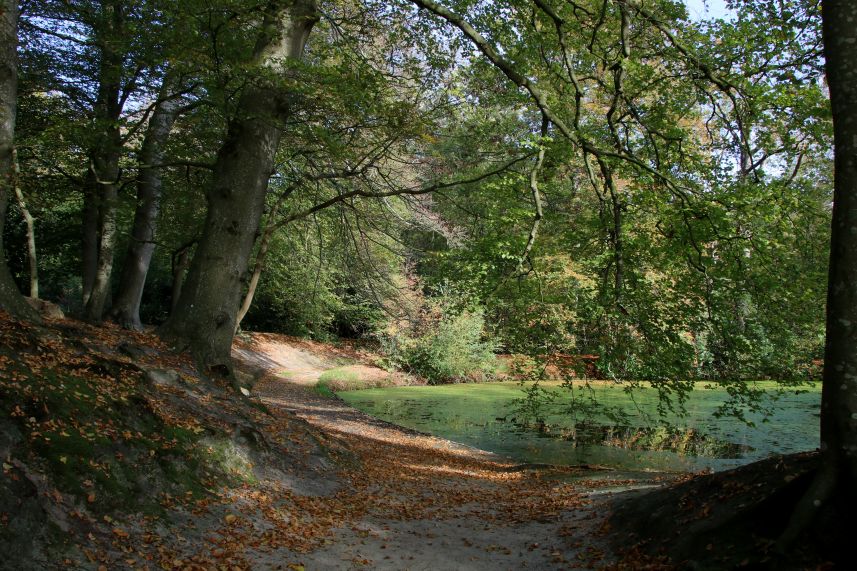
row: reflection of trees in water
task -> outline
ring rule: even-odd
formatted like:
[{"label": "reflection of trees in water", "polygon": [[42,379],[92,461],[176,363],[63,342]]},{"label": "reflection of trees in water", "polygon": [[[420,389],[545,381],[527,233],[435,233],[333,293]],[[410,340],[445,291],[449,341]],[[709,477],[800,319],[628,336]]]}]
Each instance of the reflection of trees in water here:
[{"label": "reflection of trees in water", "polygon": [[543,422],[515,423],[520,429],[538,432],[540,436],[556,438],[570,442],[576,447],[591,446],[607,446],[633,450],[656,451],[669,451],[684,455],[718,458],[739,458],[755,449],[751,446],[730,442],[709,436],[694,428],[672,427],[668,426],[642,427],[621,424],[609,425],[587,422],[577,423],[572,427],[567,427],[547,424]]}]

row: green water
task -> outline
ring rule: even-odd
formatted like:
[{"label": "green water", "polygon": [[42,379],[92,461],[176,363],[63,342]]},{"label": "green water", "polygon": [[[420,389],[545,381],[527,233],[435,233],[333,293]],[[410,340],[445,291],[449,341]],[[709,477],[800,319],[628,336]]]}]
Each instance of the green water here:
[{"label": "green water", "polygon": [[[773,455],[816,449],[818,439],[818,413],[820,401],[820,386],[812,386],[800,393],[789,392],[778,394],[773,383],[757,383],[753,385],[765,390],[765,403],[772,414],[768,417],[760,412],[746,412],[746,419],[756,425],[750,426],[731,417],[717,418],[713,414],[728,396],[723,388],[712,388],[698,382],[685,406],[686,416],[667,415],[670,427],[660,427],[650,419],[657,416],[657,392],[651,388],[636,389],[631,397],[615,384],[599,383],[592,385],[597,401],[622,410],[626,416],[621,419],[610,418],[603,413],[582,411],[578,404],[576,418],[569,412],[570,392],[554,382],[541,385],[557,395],[556,400],[541,407],[539,423],[515,410],[514,400],[524,396],[518,383],[495,383],[373,389],[338,393],[340,397],[352,406],[383,420],[504,455],[523,462],[562,465],[597,465],[626,470],[669,471],[726,470]],[[581,396],[590,394],[588,389],[575,391],[579,404]]]}]

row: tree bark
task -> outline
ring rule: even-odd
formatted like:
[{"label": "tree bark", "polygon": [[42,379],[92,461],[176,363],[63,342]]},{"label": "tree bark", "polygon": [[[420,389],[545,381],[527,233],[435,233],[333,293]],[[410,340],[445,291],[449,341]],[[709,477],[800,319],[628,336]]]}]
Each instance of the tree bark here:
[{"label": "tree bark", "polygon": [[808,491],[797,504],[788,527],[779,542],[779,547],[784,550],[826,510],[833,509],[842,514],[851,514],[857,505],[857,363],[857,25],[857,4],[851,0],[824,0],[822,7],[824,45],[827,80],[830,92],[834,132],[834,196],[826,319],[826,339],[823,376],[820,433],[821,463],[815,478]]},{"label": "tree bark", "polygon": [[85,179],[83,191],[82,236],[81,248],[82,264],[82,301],[85,308],[89,302],[94,284],[98,261],[98,230],[99,226],[98,217],[98,197],[97,186],[89,170]]},{"label": "tree bark", "polygon": [[173,95],[177,84],[168,74],[164,79],[159,95],[159,99],[150,118],[138,160],[137,203],[130,242],[126,253],[117,295],[111,310],[111,318],[124,327],[139,330],[142,326],[139,314],[142,296],[155,245],[154,241],[157,227],[162,185],[162,163],[168,138],[179,112],[181,101]]},{"label": "tree bark", "polygon": [[[96,31],[100,48],[98,74],[98,90],[94,113],[96,133],[94,146],[91,150],[84,209],[84,296],[85,302],[84,319],[93,322],[101,321],[110,292],[114,253],[117,234],[117,205],[120,168],[119,163],[123,144],[119,123],[123,106],[121,94],[124,53],[116,48],[123,40],[125,17],[122,1],[105,1],[100,4],[105,17],[101,23],[102,29]],[[97,210],[97,222],[93,220]]]},{"label": "tree bark", "polygon": [[[242,291],[242,281],[257,234],[267,189],[280,139],[282,126],[290,111],[289,94],[262,80],[247,86],[240,97],[235,117],[230,123],[225,140],[217,155],[212,183],[207,193],[208,210],[201,237],[177,306],[161,331],[164,338],[178,349],[189,349],[203,371],[232,372],[230,353]],[[283,4],[271,5],[265,17],[255,52],[258,65],[275,70],[283,58],[300,58],[311,30],[318,18],[313,0],[296,0]]]},{"label": "tree bark", "polygon": [[17,2],[13,0],[4,0],[0,6],[0,258],[0,310],[4,310],[17,317],[39,322],[39,315],[25,300],[18,289],[6,261],[3,234],[9,199],[16,185],[13,154],[17,96]]}]

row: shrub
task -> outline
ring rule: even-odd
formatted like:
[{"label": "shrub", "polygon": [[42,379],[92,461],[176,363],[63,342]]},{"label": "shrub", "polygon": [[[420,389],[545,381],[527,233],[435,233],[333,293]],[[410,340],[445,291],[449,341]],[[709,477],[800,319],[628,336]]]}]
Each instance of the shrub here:
[{"label": "shrub", "polygon": [[407,369],[425,378],[432,384],[473,380],[482,381],[493,377],[497,369],[497,361],[494,354],[495,342],[484,338],[484,316],[482,310],[465,310],[455,314],[442,316],[433,329],[416,339],[405,340],[402,352],[404,363]]}]

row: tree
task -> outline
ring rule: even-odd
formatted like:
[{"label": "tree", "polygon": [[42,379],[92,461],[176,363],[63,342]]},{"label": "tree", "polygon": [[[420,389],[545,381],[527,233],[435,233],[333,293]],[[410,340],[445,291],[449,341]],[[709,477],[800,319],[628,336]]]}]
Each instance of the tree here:
[{"label": "tree", "polygon": [[[73,139],[73,144],[63,138],[50,142],[43,141],[22,153],[23,176],[33,178],[56,172],[62,173],[67,186],[83,195],[81,234],[81,288],[84,318],[94,322],[101,320],[109,304],[113,283],[114,254],[121,237],[122,223],[121,192],[129,181],[125,177],[124,161],[130,143],[136,141],[138,131],[149,117],[149,111],[139,103],[153,97],[150,86],[155,86],[165,57],[163,46],[171,41],[163,32],[170,3],[116,0],[100,0],[96,2],[59,2],[51,0],[30,5],[21,20],[24,77],[27,81],[25,96],[42,106],[68,110],[68,122],[47,120],[48,127],[43,129]],[[31,168],[39,147],[53,147],[54,153],[36,158],[36,169]]]},{"label": "tree", "polygon": [[266,193],[284,125],[290,114],[294,94],[278,83],[285,79],[276,75],[287,70],[290,62],[301,57],[310,32],[319,18],[313,0],[296,0],[292,2],[274,2],[265,8],[260,21],[251,63],[261,73],[241,92],[234,116],[215,160],[213,180],[206,196],[208,207],[204,228],[177,306],[162,330],[163,337],[180,349],[189,349],[203,370],[231,370],[230,352],[241,298],[242,282],[254,244],[264,206]]},{"label": "tree", "polygon": [[13,0],[5,0],[0,7],[0,62],[0,257],[0,308],[16,316],[32,320],[38,320],[37,314],[23,298],[14,281],[6,261],[3,234],[8,204],[15,187],[14,145],[15,122],[17,91],[17,2]]},{"label": "tree", "polygon": [[182,103],[176,93],[178,86],[174,76],[168,73],[164,78],[154,109],[148,123],[139,156],[137,182],[137,206],[117,292],[110,311],[111,317],[123,326],[135,329],[141,329],[140,305],[154,249],[163,180],[162,172],[167,140],[180,111]]},{"label": "tree", "polygon": [[826,320],[826,338],[823,376],[820,433],[821,461],[814,480],[795,508],[788,528],[780,540],[780,548],[786,548],[822,514],[834,510],[843,517],[852,514],[855,507],[857,478],[857,26],[857,4],[848,0],[823,0],[822,11],[826,68],[834,126],[834,195]]},{"label": "tree", "polygon": [[[548,188],[543,234],[564,235],[564,256],[575,261],[575,271],[588,275],[595,289],[574,286],[576,301],[564,305],[575,317],[579,350],[598,353],[606,373],[620,377],[657,379],[668,384],[679,378],[797,375],[797,365],[820,357],[820,262],[806,253],[824,249],[819,220],[826,215],[824,177],[829,125],[818,62],[820,32],[814,2],[742,3],[742,17],[734,23],[695,24],[689,21],[682,5],[674,1],[596,0],[570,3],[535,0],[510,1],[498,18],[498,5],[466,1],[411,1],[450,24],[450,42],[461,41],[461,50],[477,51],[530,101],[517,103],[527,137],[534,137],[542,120],[549,121],[544,177]],[[574,223],[563,230],[551,230],[553,210],[574,211]],[[776,278],[771,270],[787,268],[807,286]],[[512,264],[500,262],[491,278],[505,284]],[[518,282],[539,280],[546,268],[537,264]],[[494,298],[516,288],[495,288],[481,281]],[[805,225],[807,234],[798,238],[793,228]],[[788,302],[789,313],[779,311]]]}]

